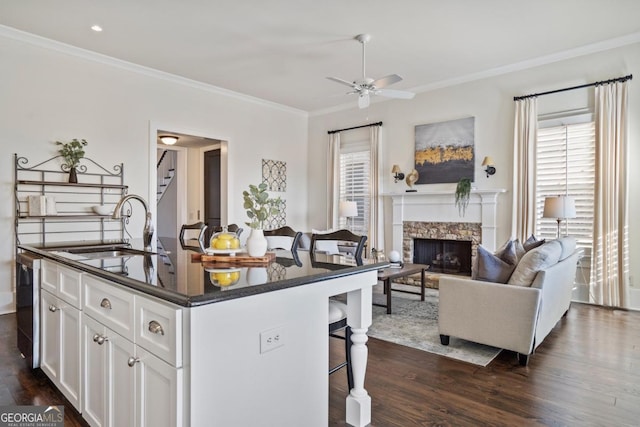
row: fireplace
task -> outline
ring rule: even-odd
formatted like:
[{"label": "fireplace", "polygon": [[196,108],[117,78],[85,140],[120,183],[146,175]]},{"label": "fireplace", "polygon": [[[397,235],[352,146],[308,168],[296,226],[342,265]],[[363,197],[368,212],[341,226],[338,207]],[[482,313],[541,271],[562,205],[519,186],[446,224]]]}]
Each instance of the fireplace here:
[{"label": "fireplace", "polygon": [[472,255],[472,242],[463,240],[433,239],[429,239],[415,238],[413,242],[413,263],[430,265],[429,271],[435,273],[457,274],[464,275],[471,275]]}]

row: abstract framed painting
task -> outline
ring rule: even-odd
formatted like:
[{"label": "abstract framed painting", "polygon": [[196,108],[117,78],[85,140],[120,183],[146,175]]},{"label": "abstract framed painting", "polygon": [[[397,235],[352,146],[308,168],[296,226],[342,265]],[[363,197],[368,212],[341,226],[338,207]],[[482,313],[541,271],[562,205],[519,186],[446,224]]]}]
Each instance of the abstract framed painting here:
[{"label": "abstract framed painting", "polygon": [[416,184],[456,183],[462,178],[468,178],[474,181],[474,156],[475,117],[470,117],[448,121],[415,126],[415,168],[419,174],[419,178]]}]

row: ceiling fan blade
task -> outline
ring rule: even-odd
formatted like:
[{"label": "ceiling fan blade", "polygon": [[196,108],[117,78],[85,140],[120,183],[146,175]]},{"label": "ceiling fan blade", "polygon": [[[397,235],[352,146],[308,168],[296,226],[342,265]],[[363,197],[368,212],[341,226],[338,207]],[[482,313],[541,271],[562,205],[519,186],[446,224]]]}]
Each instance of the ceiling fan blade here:
[{"label": "ceiling fan blade", "polygon": [[367,92],[360,94],[360,95],[358,99],[358,105],[360,109],[362,109],[367,108],[370,104],[370,97],[368,92]]},{"label": "ceiling fan blade", "polygon": [[383,89],[380,89],[376,90],[376,95],[379,95],[391,98],[406,99],[413,99],[415,95],[415,94],[411,92],[398,90]]},{"label": "ceiling fan blade", "polygon": [[371,85],[376,87],[380,89],[403,80],[399,75],[395,74],[392,74],[378,79],[372,82]]},{"label": "ceiling fan blade", "polygon": [[360,89],[360,86],[355,84],[355,83],[344,80],[339,78],[333,77],[327,77],[327,79],[328,79],[335,82],[357,89]]}]

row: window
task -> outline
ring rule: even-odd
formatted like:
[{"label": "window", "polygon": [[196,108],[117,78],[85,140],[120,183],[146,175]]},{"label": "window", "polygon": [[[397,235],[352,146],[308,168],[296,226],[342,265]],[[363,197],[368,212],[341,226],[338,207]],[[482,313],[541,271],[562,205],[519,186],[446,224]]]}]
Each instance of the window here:
[{"label": "window", "polygon": [[358,141],[360,142],[342,143],[340,154],[340,188],[339,201],[353,201],[357,202],[358,208],[358,217],[339,218],[339,224],[340,228],[346,228],[357,234],[368,235],[368,230],[370,207],[370,197],[369,182],[371,173],[370,162],[370,150],[368,141]]},{"label": "window", "polygon": [[561,235],[567,234],[575,237],[579,247],[584,249],[587,256],[591,254],[593,230],[595,166],[595,123],[589,118],[589,122],[546,127],[541,121],[537,138],[536,203],[537,217],[536,236],[548,239],[555,239],[557,235],[557,220],[550,218],[543,218],[544,201],[546,196],[569,195],[575,199],[577,218],[563,220],[561,224]]}]

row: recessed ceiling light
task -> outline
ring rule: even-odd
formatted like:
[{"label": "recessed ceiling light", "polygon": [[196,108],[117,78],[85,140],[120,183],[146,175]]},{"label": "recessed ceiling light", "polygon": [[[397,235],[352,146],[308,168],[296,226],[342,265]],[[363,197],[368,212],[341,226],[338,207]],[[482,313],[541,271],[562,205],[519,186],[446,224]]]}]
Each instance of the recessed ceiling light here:
[{"label": "recessed ceiling light", "polygon": [[102,32],[103,30],[101,26],[97,25],[93,25],[92,27],[91,25],[91,29],[96,32]]}]

